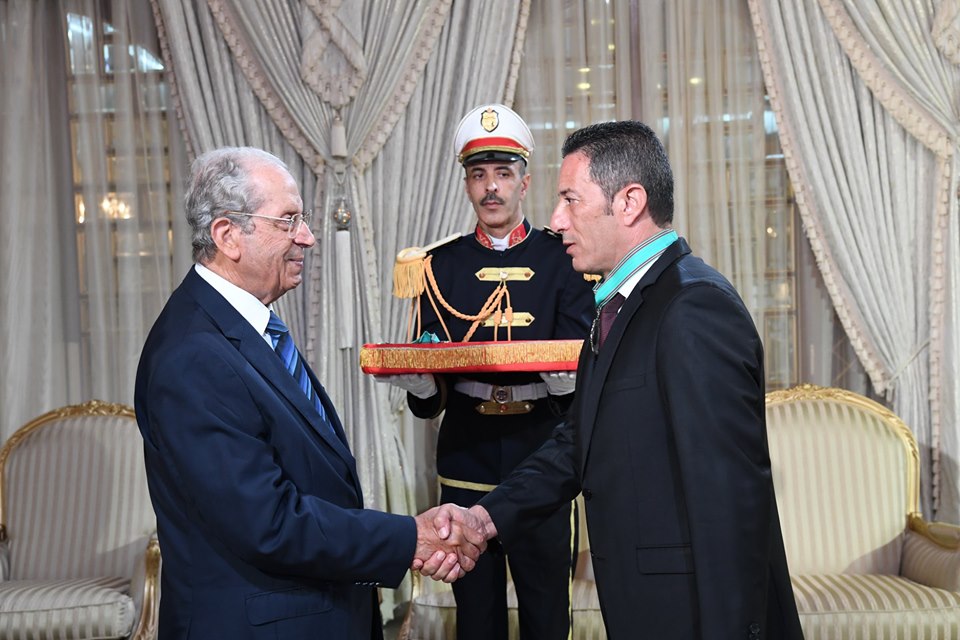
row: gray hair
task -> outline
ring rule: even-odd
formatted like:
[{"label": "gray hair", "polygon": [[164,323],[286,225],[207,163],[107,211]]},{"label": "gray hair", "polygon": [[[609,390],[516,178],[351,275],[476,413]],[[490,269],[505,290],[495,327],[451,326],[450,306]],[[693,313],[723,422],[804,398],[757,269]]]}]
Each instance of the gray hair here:
[{"label": "gray hair", "polygon": [[226,213],[230,211],[254,213],[264,204],[262,196],[250,181],[250,174],[253,169],[266,165],[272,165],[289,172],[287,166],[277,157],[263,150],[251,147],[223,147],[205,153],[197,157],[191,165],[191,175],[185,198],[185,214],[192,231],[193,260],[204,265],[216,256],[217,248],[212,238],[210,229],[214,220],[220,217],[228,217],[246,233],[251,233],[254,224],[247,216],[232,216]]}]

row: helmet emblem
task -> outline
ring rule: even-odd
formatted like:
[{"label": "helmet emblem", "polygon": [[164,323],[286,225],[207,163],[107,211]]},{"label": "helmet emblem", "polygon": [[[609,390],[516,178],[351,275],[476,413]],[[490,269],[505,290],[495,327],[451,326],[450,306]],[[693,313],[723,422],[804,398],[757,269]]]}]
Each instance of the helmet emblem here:
[{"label": "helmet emblem", "polygon": [[491,132],[498,127],[499,123],[498,113],[492,108],[486,108],[481,115],[481,126],[486,132]]}]

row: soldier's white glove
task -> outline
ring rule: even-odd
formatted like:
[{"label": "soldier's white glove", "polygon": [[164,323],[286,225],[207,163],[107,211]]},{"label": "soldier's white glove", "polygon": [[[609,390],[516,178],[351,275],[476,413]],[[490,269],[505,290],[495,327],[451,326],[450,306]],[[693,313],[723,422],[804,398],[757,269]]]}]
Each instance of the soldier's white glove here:
[{"label": "soldier's white glove", "polygon": [[412,374],[375,375],[374,378],[379,382],[389,383],[402,389],[421,399],[425,399],[430,397],[437,393],[437,385],[433,375],[428,373]]},{"label": "soldier's white glove", "polygon": [[575,390],[576,382],[576,372],[572,371],[548,371],[546,372],[540,372],[540,376],[546,384],[550,394],[557,396],[570,394]]}]

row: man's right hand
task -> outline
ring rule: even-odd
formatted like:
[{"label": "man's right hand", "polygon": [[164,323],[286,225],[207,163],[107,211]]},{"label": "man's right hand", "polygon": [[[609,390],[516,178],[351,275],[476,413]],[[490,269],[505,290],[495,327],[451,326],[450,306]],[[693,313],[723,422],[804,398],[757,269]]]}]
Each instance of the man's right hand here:
[{"label": "man's right hand", "polygon": [[457,530],[468,531],[471,540],[479,538],[485,542],[497,536],[497,529],[486,509],[478,504],[468,509],[452,503],[448,503],[433,509],[434,516],[433,523],[438,535],[441,539],[446,539]]},{"label": "man's right hand", "polygon": [[388,383],[398,387],[421,399],[426,399],[436,394],[438,389],[436,382],[433,375],[429,373],[418,373],[416,374],[400,374],[384,375],[382,374],[374,375],[375,381]]},{"label": "man's right hand", "polygon": [[479,555],[486,549],[486,540],[483,532],[476,522],[465,522],[463,517],[452,518],[441,531],[436,528],[436,522],[443,520],[438,514],[443,507],[436,507],[415,517],[417,528],[417,546],[411,568],[437,580],[452,582],[474,568]]}]

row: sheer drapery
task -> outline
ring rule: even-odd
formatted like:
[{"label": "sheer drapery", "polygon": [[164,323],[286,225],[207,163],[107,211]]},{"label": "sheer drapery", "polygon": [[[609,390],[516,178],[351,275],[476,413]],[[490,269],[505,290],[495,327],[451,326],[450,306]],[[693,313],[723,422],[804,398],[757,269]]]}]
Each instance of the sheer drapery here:
[{"label": "sheer drapery", "polygon": [[180,176],[178,135],[171,136],[166,126],[163,83],[155,67],[156,37],[149,8],[117,1],[65,0],[58,2],[2,2],[1,106],[3,134],[0,138],[0,194],[2,242],[0,280],[7,330],[0,341],[5,373],[0,389],[0,406],[4,406],[0,435],[7,435],[28,419],[54,407],[95,397],[110,401],[132,403],[135,369],[144,337],[169,292],[171,253],[170,211],[178,209],[179,189],[169,185]]},{"label": "sheer drapery", "polygon": [[647,6],[640,18],[640,35],[636,60],[645,84],[638,110],[662,135],[676,176],[675,224],[689,240],[695,252],[729,278],[743,298],[764,341],[768,384],[789,386],[796,338],[795,318],[789,313],[794,305],[792,266],[792,214],[786,198],[787,185],[782,166],[776,161],[779,153],[775,128],[770,126],[761,69],[747,5],[741,0],[659,2],[654,10]]},{"label": "sheer drapery", "polygon": [[543,0],[532,4],[517,87],[515,109],[525,119],[534,135],[536,146],[528,168],[532,179],[524,203],[524,213],[537,226],[547,226],[557,199],[557,180],[561,162],[560,147],[570,133],[590,123],[635,117],[631,107],[634,89],[630,80],[630,3],[600,0],[565,1],[561,0]]},{"label": "sheer drapery", "polygon": [[782,387],[794,381],[797,336],[794,303],[792,212],[787,201],[787,184],[781,163],[767,161],[779,153],[772,116],[765,103],[765,90],[748,9],[744,0],[663,0],[645,3],[641,12],[635,3],[595,0],[569,1],[557,0],[534,3],[518,91],[517,109],[530,122],[538,147],[530,169],[534,177],[524,208],[545,224],[554,204],[561,143],[568,133],[591,122],[634,117],[648,123],[663,139],[675,173],[675,227],[689,239],[695,252],[728,276],[742,294],[764,338],[768,362],[768,381]]},{"label": "sheer drapery", "polygon": [[[941,411],[945,400],[956,406],[956,353],[944,353],[947,337],[956,328],[942,323],[957,312],[946,307],[945,279],[956,273],[956,237],[948,238],[947,225],[957,214],[955,180],[958,71],[936,50],[931,33],[935,10],[932,3],[858,2],[857,7],[827,0],[784,3],[767,0],[750,0],[768,86],[778,117],[784,149],[806,231],[837,312],[877,391],[886,394],[894,409],[916,432],[921,449],[923,511],[935,513],[940,435],[956,444],[956,417]],[[940,506],[938,516],[957,520],[956,476],[944,479],[955,499]]]},{"label": "sheer drapery", "polygon": [[0,360],[5,363],[0,393],[0,435],[4,441],[19,425],[51,408],[79,398],[80,342],[77,303],[73,233],[70,156],[65,108],[66,76],[63,41],[50,35],[63,32],[61,12],[57,4],[26,1],[0,3],[0,110],[0,208],[0,292],[4,330],[0,339]]}]

